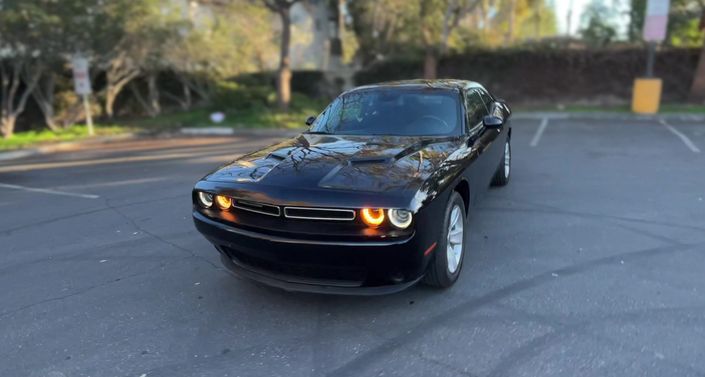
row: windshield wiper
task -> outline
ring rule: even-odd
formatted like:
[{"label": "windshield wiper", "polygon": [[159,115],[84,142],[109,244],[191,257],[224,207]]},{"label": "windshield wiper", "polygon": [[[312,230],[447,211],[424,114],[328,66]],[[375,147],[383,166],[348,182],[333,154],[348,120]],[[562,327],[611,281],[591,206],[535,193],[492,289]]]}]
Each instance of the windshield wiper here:
[{"label": "windshield wiper", "polygon": [[307,134],[318,135],[328,135],[332,134],[330,132],[322,131],[306,131],[303,133]]}]

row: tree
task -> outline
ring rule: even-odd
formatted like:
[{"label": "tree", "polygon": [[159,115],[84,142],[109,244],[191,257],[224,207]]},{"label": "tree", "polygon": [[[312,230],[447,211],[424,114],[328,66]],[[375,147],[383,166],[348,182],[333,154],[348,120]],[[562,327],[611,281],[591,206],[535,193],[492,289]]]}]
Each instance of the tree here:
[{"label": "tree", "polygon": [[280,109],[286,111],[289,105],[291,97],[291,79],[290,56],[291,30],[291,22],[290,11],[292,6],[300,0],[262,0],[265,5],[273,12],[279,16],[281,23],[281,30],[280,53],[279,66],[277,74],[277,101]]},{"label": "tree", "polygon": [[587,8],[582,16],[584,26],[580,32],[583,39],[589,44],[596,47],[602,47],[612,42],[617,35],[615,24],[614,15],[612,9],[605,4],[603,0],[594,0]]},{"label": "tree", "polygon": [[100,68],[104,70],[106,83],[104,90],[105,100],[105,112],[108,117],[114,116],[114,105],[117,97],[127,85],[142,74],[147,72],[147,80],[152,82],[150,92],[151,102],[148,106],[148,112],[158,112],[158,103],[154,103],[156,96],[156,77],[155,72],[159,67],[164,52],[163,48],[172,38],[176,38],[181,24],[178,20],[168,17],[174,12],[163,2],[159,0],[144,0],[140,1],[122,0],[115,0],[105,4],[115,27],[115,33],[107,35],[102,44],[113,47],[108,50],[97,52],[96,56]]},{"label": "tree", "polygon": [[387,56],[412,51],[419,46],[418,41],[419,32],[418,27],[418,2],[405,0],[353,0],[348,2],[347,6],[352,18],[352,27],[359,45],[359,56],[363,64],[367,64],[377,60],[383,59]]},{"label": "tree", "polygon": [[49,25],[46,21],[50,18],[36,1],[6,1],[2,2],[2,11],[0,11],[0,133],[5,139],[13,136],[17,119],[24,111],[27,101],[37,84],[45,68],[44,56],[51,48],[51,42],[43,38]]},{"label": "tree", "polygon": [[641,41],[646,9],[646,4],[647,0],[630,0],[631,2],[630,10],[629,14],[630,16],[630,20],[628,32],[628,37],[631,42]]},{"label": "tree", "polygon": [[480,0],[420,0],[419,17],[421,39],[423,44],[425,53],[424,66],[424,78],[429,79],[433,79],[437,77],[437,70],[438,60],[447,52],[449,37],[464,16],[480,4]]},{"label": "tree", "polygon": [[673,43],[674,39],[679,42],[687,42],[681,44],[690,45],[701,45],[701,51],[698,63],[693,78],[688,99],[693,102],[697,102],[701,103],[705,101],[705,43],[703,40],[702,20],[705,20],[705,5],[702,1],[686,0],[674,0],[671,9],[671,22],[669,25],[669,37]]}]

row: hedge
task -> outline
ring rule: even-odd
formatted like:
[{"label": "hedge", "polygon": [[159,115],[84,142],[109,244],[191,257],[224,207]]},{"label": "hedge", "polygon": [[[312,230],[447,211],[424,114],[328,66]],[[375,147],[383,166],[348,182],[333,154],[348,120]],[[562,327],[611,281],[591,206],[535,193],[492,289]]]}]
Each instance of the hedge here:
[{"label": "hedge", "polygon": [[[542,102],[552,101],[571,102],[604,98],[620,101],[629,101],[634,78],[644,76],[646,61],[646,50],[638,48],[597,50],[583,49],[556,49],[542,50],[520,49],[478,50],[446,57],[439,62],[439,77],[465,79],[477,81],[487,86],[492,91],[509,100],[519,102]],[[686,99],[700,53],[699,49],[665,49],[658,52],[654,74],[664,80],[663,100],[675,102]],[[358,72],[355,76],[356,85],[421,77],[423,68],[423,57],[391,59],[374,64]]]}]

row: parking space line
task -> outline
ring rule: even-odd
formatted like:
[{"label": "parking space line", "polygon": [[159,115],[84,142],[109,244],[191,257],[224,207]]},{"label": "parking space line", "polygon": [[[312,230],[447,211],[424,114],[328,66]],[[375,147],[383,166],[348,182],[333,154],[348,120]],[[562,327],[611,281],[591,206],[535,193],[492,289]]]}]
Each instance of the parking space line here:
[{"label": "parking space line", "polygon": [[548,118],[543,118],[535,134],[530,143],[531,148],[532,147],[536,147],[538,145],[541,138],[548,124]]},{"label": "parking space line", "polygon": [[58,195],[76,197],[88,199],[96,199],[101,198],[97,195],[76,193],[46,189],[29,187],[17,185],[8,184],[0,183],[0,188],[4,188],[13,189],[32,192],[36,192],[54,195]]},{"label": "parking space line", "polygon": [[681,139],[686,146],[694,153],[700,153],[701,151],[693,142],[693,141],[684,134],[668,123],[664,119],[660,119],[660,124],[661,124],[672,133]]}]

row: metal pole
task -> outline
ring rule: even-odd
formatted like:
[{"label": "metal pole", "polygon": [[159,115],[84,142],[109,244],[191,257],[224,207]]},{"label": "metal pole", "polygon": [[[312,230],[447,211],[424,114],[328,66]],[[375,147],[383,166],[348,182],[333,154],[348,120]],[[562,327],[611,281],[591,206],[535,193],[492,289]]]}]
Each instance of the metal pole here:
[{"label": "metal pole", "polygon": [[94,130],[91,112],[89,100],[87,95],[84,94],[82,97],[83,97],[84,110],[86,115],[86,123],[89,137],[94,135]]},{"label": "metal pole", "polygon": [[646,77],[650,78],[654,77],[654,66],[656,47],[656,42],[649,42],[648,45],[648,53],[647,62]]}]

